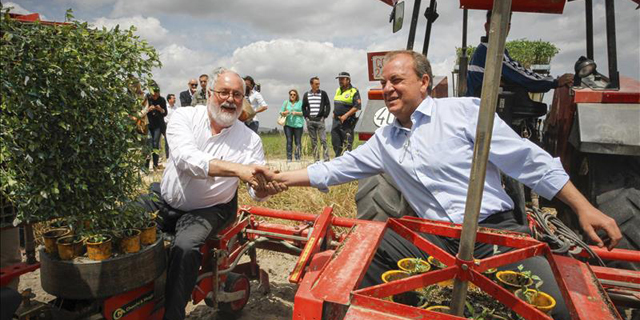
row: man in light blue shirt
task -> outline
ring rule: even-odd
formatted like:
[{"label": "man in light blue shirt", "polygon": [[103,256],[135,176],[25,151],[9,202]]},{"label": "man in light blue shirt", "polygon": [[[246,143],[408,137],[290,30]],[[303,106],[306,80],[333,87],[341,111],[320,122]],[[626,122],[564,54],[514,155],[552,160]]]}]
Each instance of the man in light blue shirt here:
[{"label": "man in light blue shirt", "polygon": [[[433,99],[427,95],[432,77],[429,62],[423,55],[410,51],[395,51],[385,57],[381,83],[386,106],[396,119],[392,125],[379,128],[371,139],[357,149],[331,161],[314,164],[305,169],[268,176],[289,186],[312,186],[324,191],[329,186],[339,184],[385,172],[392,177],[415,212],[422,218],[462,223],[469,181],[480,101],[476,98]],[[520,137],[496,116],[493,131],[480,217],[480,226],[519,231],[525,231],[514,220],[512,212],[514,204],[501,187],[499,170],[524,183],[541,196],[550,199],[557,197],[569,206],[577,215],[581,226],[593,241],[600,246],[605,246],[594,230],[603,229],[611,240],[607,245],[611,250],[622,237],[614,220],[605,215],[591,205],[572,184],[559,161],[529,141]],[[416,256],[425,257],[423,253],[393,232],[387,232],[363,281],[363,286],[379,283],[379,273],[392,267],[398,257]],[[545,259],[541,258],[525,267],[547,280],[542,288],[558,299],[562,298]],[[457,251],[457,241],[428,238],[453,254]],[[484,258],[492,253],[488,245],[478,243],[475,257]],[[561,300],[558,313],[559,318],[569,317]]]}]

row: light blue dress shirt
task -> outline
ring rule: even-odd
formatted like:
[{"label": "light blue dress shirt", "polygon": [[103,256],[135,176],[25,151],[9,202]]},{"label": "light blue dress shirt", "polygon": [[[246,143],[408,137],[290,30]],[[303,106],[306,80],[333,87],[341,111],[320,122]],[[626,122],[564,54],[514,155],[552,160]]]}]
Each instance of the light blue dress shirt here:
[{"label": "light blue dress shirt", "polygon": [[[307,167],[311,185],[323,191],[328,190],[328,186],[339,184],[385,172],[391,176],[417,215],[424,218],[462,224],[469,181],[480,101],[476,98],[456,98],[434,99],[427,97],[411,116],[412,129],[403,128],[397,120],[392,124],[379,128],[371,139],[356,149],[328,162],[319,162]],[[569,179],[558,158],[553,158],[546,152],[528,140],[520,137],[504,122],[497,115],[495,118],[480,215],[480,222],[492,214],[513,209],[514,203],[502,188],[499,170],[525,184],[538,194],[551,200]]]}]

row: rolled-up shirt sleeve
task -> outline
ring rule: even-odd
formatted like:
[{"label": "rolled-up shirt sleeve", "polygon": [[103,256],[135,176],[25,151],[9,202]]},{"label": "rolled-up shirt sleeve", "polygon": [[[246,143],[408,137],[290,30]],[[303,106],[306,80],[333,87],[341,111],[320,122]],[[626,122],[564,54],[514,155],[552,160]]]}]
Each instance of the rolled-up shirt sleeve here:
[{"label": "rolled-up shirt sleeve", "polygon": [[311,186],[316,188],[323,192],[327,192],[329,186],[336,185],[371,176],[383,172],[383,165],[380,156],[379,140],[375,134],[369,141],[352,151],[345,152],[342,156],[336,158],[328,162],[318,162],[309,166],[307,169]]},{"label": "rolled-up shirt sleeve", "polygon": [[190,127],[191,121],[188,120],[189,113],[182,112],[178,109],[172,116],[167,128],[167,138],[173,160],[179,171],[194,177],[204,179],[208,178],[209,162],[214,159],[213,155],[209,154],[198,149],[193,131],[194,130]]},{"label": "rolled-up shirt sleeve", "polygon": [[[564,186],[569,181],[569,177],[563,168],[559,158],[554,158],[548,153],[527,139],[521,137],[496,115],[492,135],[489,158],[490,162],[497,166],[504,173],[526,185],[538,194],[549,200],[553,198]],[[478,116],[480,99],[473,99],[476,108],[469,108],[468,119],[474,119],[467,128],[467,133],[475,143],[476,124]]]}]

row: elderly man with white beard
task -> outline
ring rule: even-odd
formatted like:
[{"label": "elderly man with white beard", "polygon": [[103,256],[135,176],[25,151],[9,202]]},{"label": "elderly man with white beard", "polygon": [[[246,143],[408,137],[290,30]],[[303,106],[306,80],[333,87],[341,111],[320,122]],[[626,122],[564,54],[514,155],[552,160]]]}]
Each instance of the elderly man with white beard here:
[{"label": "elderly man with white beard", "polygon": [[181,108],[175,111],[167,129],[167,138],[171,153],[160,185],[153,183],[150,195],[141,197],[140,204],[149,212],[158,212],[161,219],[159,225],[164,232],[175,232],[176,237],[170,253],[165,294],[165,319],[185,319],[185,307],[196,283],[198,270],[202,257],[200,249],[209,235],[218,232],[235,220],[237,209],[237,192],[239,180],[247,183],[249,194],[256,200],[263,200],[273,194],[286,190],[286,186],[274,182],[266,183],[258,171],[266,170],[262,144],[259,136],[239,121],[245,91],[244,82],[238,74],[220,67],[213,72],[207,106],[197,105],[193,108]]}]

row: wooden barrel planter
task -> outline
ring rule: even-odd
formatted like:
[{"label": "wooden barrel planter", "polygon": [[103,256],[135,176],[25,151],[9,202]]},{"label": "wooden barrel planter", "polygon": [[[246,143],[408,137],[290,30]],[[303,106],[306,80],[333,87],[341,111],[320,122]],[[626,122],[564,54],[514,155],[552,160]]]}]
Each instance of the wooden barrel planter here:
[{"label": "wooden barrel planter", "polygon": [[84,299],[105,298],[132,290],[159,278],[166,268],[167,254],[165,250],[162,237],[158,237],[156,242],[135,253],[128,254],[101,261],[94,261],[87,259],[76,259],[72,261],[64,261],[50,255],[43,250],[40,251],[41,273],[41,285],[46,292],[57,297],[68,299]]}]

